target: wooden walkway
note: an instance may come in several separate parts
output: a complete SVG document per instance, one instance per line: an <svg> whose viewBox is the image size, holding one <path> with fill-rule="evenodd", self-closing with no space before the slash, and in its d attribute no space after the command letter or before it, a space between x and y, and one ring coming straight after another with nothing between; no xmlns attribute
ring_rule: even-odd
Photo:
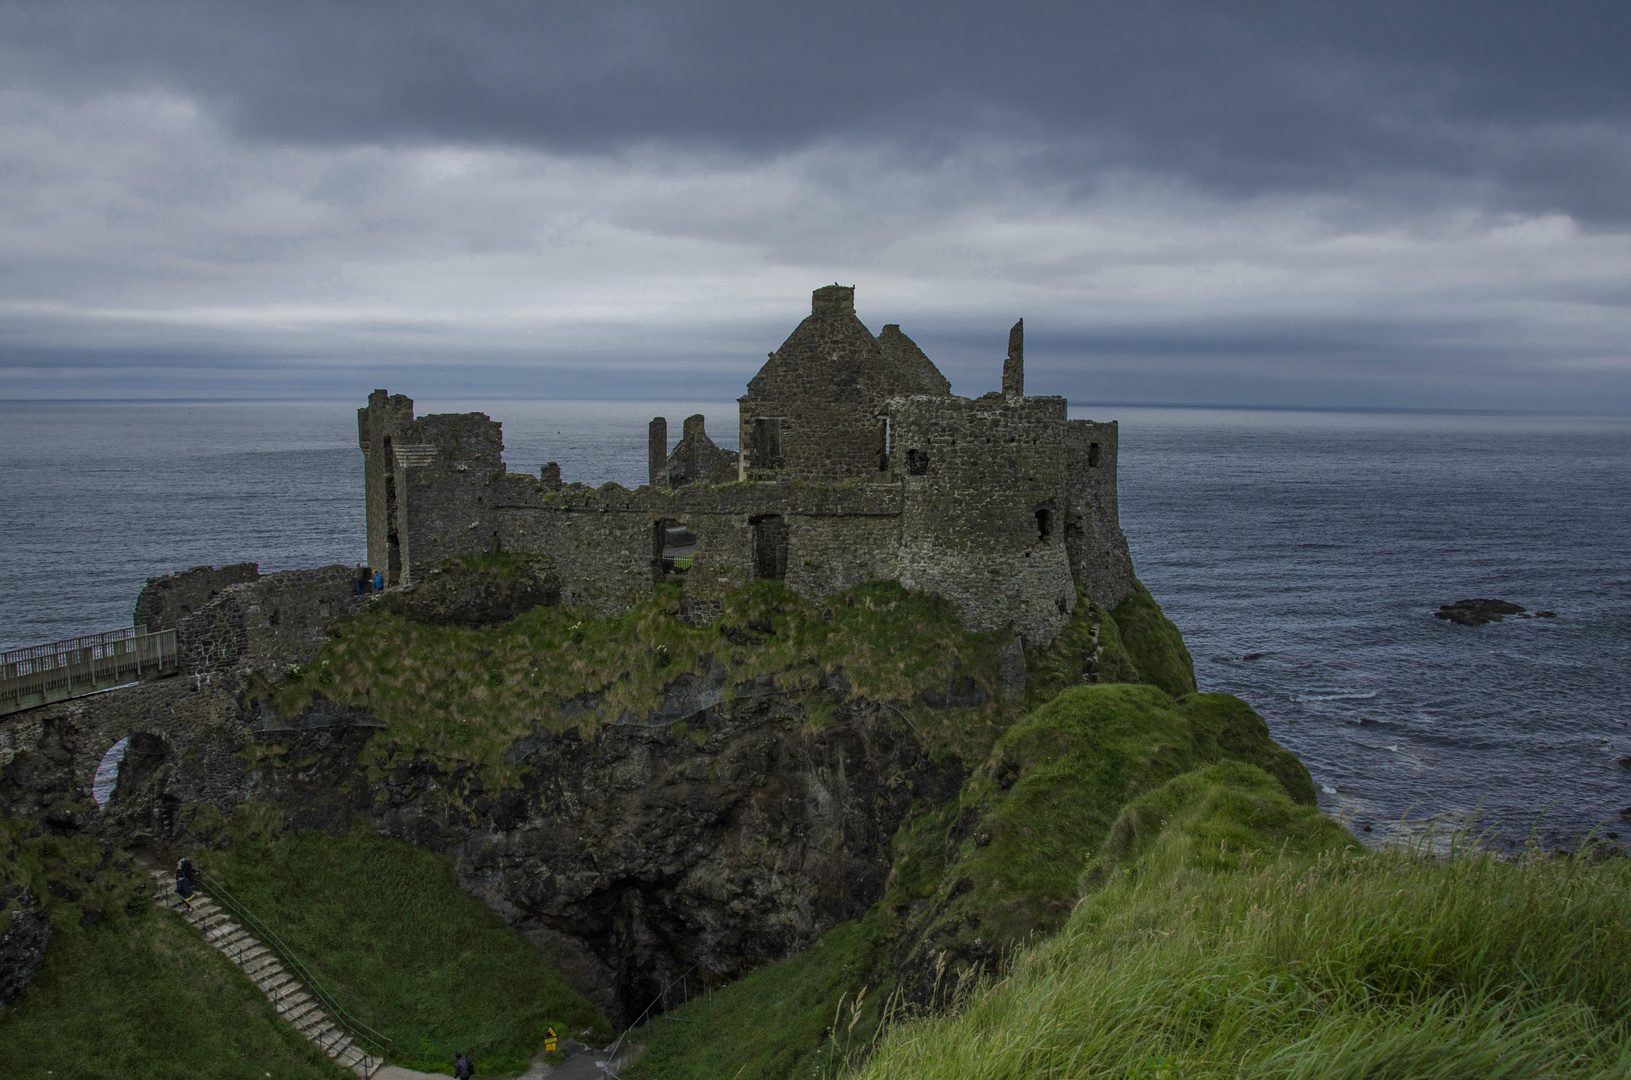
<svg viewBox="0 0 1631 1080"><path fill-rule="evenodd" d="M98 692L122 685L176 674L181 670L175 629L151 633L132 627L119 630L8 651L0 655L0 716Z"/></svg>

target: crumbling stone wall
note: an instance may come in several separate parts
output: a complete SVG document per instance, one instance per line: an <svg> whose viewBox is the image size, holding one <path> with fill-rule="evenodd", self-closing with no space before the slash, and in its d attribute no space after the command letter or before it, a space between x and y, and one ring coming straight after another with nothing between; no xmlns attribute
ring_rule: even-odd
<svg viewBox="0 0 1631 1080"><path fill-rule="evenodd" d="M501 426L482 413L432 415L415 420L412 399L377 389L359 414L359 442L364 451L370 567L383 570L388 584L412 583L416 566L424 573L451 556L492 550L496 532L495 515L486 495L493 479L504 474Z"/></svg>
<svg viewBox="0 0 1631 1080"><path fill-rule="evenodd" d="M224 672L244 662L268 678L276 681L289 664L304 663L319 650L325 638L323 631L334 618L361 611L370 597L355 593L356 568L336 565L315 569L272 573L224 589L203 607L179 620L177 634L184 672L192 677ZM201 568L175 576L182 579L209 569Z"/></svg>
<svg viewBox="0 0 1631 1080"><path fill-rule="evenodd" d="M259 575L257 563L246 562L220 567L200 566L175 574L148 579L136 602L133 624L150 632L176 628L184 617L201 609L222 591L233 585L255 580Z"/></svg>
<svg viewBox="0 0 1631 1080"><path fill-rule="evenodd" d="M721 484L737 480L739 469L738 452L719 448L706 433L704 415L696 414L685 419L681 440L667 458L663 472L664 482L673 488L693 483Z"/></svg>

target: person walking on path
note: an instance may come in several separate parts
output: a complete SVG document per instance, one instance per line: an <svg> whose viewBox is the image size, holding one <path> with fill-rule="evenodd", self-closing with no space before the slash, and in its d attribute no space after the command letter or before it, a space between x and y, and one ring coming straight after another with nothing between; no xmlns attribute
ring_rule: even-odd
<svg viewBox="0 0 1631 1080"><path fill-rule="evenodd" d="M455 1080L468 1080L472 1075L472 1066L470 1061L465 1054L461 1053L457 1056L454 1066L454 1074Z"/></svg>

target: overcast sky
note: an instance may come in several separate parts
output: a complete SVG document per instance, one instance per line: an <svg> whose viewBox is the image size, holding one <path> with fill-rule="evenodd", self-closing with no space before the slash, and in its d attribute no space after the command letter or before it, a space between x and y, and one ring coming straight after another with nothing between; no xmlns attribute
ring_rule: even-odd
<svg viewBox="0 0 1631 1080"><path fill-rule="evenodd" d="M1009 324L1026 318L1029 389L1078 401L1631 411L1631 4L1542 2L900 4L409 2L0 3L0 397L360 397L377 385L424 397L731 398L808 310L810 289L834 281L856 285L858 313L873 330L898 321L967 395L996 387Z"/></svg>

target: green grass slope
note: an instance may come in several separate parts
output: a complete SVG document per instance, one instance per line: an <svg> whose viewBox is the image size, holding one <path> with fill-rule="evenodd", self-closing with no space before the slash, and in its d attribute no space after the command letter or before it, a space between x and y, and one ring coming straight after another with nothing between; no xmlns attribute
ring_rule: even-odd
<svg viewBox="0 0 1631 1080"><path fill-rule="evenodd" d="M626 1080L774 1080L825 1075L845 1062L844 1049L865 1047L875 1034L892 986L876 982L878 958L887 950L886 923L875 912L863 920L841 923L809 948L792 957L768 965L707 996L673 1008L627 1034L628 1040L648 1047L632 1069L622 1073Z"/></svg>
<svg viewBox="0 0 1631 1080"><path fill-rule="evenodd" d="M7 1080L148 1080L188 1077L203 1080L271 1076L293 1080L348 1080L352 1077L285 1023L250 980L179 918L152 905L146 872L89 838L21 837L28 829L18 822L0 822L0 863L9 884L27 884L49 909L52 935L43 968L0 1017L0 1062Z"/></svg>
<svg viewBox="0 0 1631 1080"><path fill-rule="evenodd" d="M898 1019L914 1012L913 1001L953 1002L1020 947L1066 922L1084 881L1127 877L1157 848L1171 858L1187 857L1192 847L1228 866L1250 850L1314 854L1358 843L1313 806L1313 784L1297 759L1271 740L1264 722L1241 701L1224 695L1192 695L1180 701L1149 685L1078 686L1014 725L964 787L960 800L910 816L893 839L894 863L886 896L862 921L836 929L803 953L771 965L634 1033L651 1047L633 1074L636 1080L726 1076L756 1080L833 1075L863 1057L885 1014Z"/></svg>
<svg viewBox="0 0 1631 1080"><path fill-rule="evenodd" d="M392 1063L426 1071L449 1071L455 1054L467 1051L481 1075L513 1075L524 1070L552 1025L564 1038L592 1028L591 1041L611 1034L605 1016L540 958L531 945L478 900L460 891L449 859L361 828L341 837L310 830L293 836L246 838L251 812L240 813L236 843L201 860L202 865L277 933L350 1013L395 1041Z"/></svg>
<svg viewBox="0 0 1631 1080"><path fill-rule="evenodd" d="M1169 796L1178 820L1083 901L1064 930L1022 956L1003 981L988 984L958 1013L894 1026L858 1075L869 1080L993 1077L1350 1078L1413 1080L1432 1078L1624 1077L1631 1067L1631 865L1621 858L1602 863L1537 855L1514 863L1476 852L1438 860L1407 851L1359 852L1332 844L1313 857L1276 848L1321 847L1318 827L1273 843L1272 829L1246 838L1246 851L1229 847L1229 835L1251 819L1241 803L1217 816L1199 810L1225 778L1216 776ZM1250 801L1276 798L1258 781L1235 788ZM1283 825L1298 813L1288 805L1260 808ZM1227 867L1213 861L1210 830L1218 833Z"/></svg>
<svg viewBox="0 0 1631 1080"><path fill-rule="evenodd" d="M1224 694L1193 694L1177 701L1155 686L1114 684L1074 687L1017 723L996 742L987 760L963 786L955 811L943 808L932 815L935 825L913 822L897 841L896 887L887 899L918 936L904 962L921 966L936 962L931 955L947 951L957 963L983 955L997 963L1002 949L1063 924L1077 898L1079 876L1097 856L1127 802L1197 767L1231 759L1258 768L1280 797L1307 806L1314 802L1313 784L1301 762L1271 739L1265 723L1243 701Z"/></svg>

